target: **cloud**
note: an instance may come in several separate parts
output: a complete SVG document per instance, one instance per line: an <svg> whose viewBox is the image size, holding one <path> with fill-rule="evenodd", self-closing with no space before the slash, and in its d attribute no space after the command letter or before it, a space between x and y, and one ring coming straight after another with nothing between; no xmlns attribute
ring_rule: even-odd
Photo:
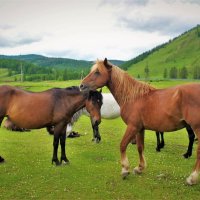
<svg viewBox="0 0 200 200"><path fill-rule="evenodd" d="M100 3L101 6L109 5L116 6L124 6L122 5L127 6L144 6L148 4L150 0L102 0Z"/></svg>
<svg viewBox="0 0 200 200"><path fill-rule="evenodd" d="M9 25L5 24L0 24L0 30L7 30L15 28L14 27L14 26Z"/></svg>
<svg viewBox="0 0 200 200"><path fill-rule="evenodd" d="M134 18L122 17L119 19L119 23L123 26L124 26L135 31L155 32L157 32L161 34L174 34L183 32L188 29L192 28L192 25L188 23L179 21L180 20L175 20L174 18L165 16L153 16L149 18L145 19L140 16L140 18Z"/></svg>
<svg viewBox="0 0 200 200"><path fill-rule="evenodd" d="M196 4L200 5L200 1L198 0L179 0L183 3Z"/></svg>
<svg viewBox="0 0 200 200"><path fill-rule="evenodd" d="M34 36L36 37L31 36L33 37L29 36L31 37L25 36L18 36L14 38L15 37L10 38L5 36L0 36L0 44L1 48L14 47L18 46L31 44L36 42L40 42L42 39L42 37Z"/></svg>

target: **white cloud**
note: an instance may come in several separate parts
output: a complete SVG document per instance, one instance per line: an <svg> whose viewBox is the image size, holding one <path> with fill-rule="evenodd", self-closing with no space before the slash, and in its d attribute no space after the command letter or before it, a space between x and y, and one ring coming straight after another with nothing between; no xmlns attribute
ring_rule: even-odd
<svg viewBox="0 0 200 200"><path fill-rule="evenodd" d="M1 4L0 11L0 54L19 54L36 53L49 56L64 57L69 57L77 59L84 59L93 60L106 57L113 59L129 59L166 41L194 26L200 21L198 1L192 0L187 1L181 0L164 0L160 1L156 0L126 0L122 1L116 0L45 0L20 0L16 1L10 0L0 0Z"/></svg>

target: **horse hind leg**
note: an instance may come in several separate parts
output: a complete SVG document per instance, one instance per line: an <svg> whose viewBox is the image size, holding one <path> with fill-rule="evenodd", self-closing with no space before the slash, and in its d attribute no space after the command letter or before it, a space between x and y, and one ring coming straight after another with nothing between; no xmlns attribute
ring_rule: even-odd
<svg viewBox="0 0 200 200"><path fill-rule="evenodd" d="M186 182L188 185L192 185L197 183L199 174L200 166L200 141L199 143L200 139L200 129L196 129L194 130L198 138L198 142L197 153L197 157L195 165L193 171L190 175L186 180Z"/></svg>
<svg viewBox="0 0 200 200"><path fill-rule="evenodd" d="M160 149L164 147L165 143L164 142L164 134L165 133L156 131L157 144L156 151L159 152L160 152ZM161 139L160 141L160 137L161 135Z"/></svg>
<svg viewBox="0 0 200 200"><path fill-rule="evenodd" d="M5 161L3 157L0 156L0 163L3 163ZM1 117L0 120L0 127L3 120L4 117Z"/></svg>
<svg viewBox="0 0 200 200"><path fill-rule="evenodd" d="M188 124L186 127L186 129L188 133L189 143L187 151L184 155L183 153L184 158L189 158L192 154L193 145L195 137L195 135L192 129Z"/></svg>

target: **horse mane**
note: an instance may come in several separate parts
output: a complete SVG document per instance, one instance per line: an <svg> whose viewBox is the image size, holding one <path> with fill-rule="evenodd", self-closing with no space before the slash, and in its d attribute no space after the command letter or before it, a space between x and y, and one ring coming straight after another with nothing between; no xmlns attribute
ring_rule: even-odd
<svg viewBox="0 0 200 200"><path fill-rule="evenodd" d="M77 120L78 122L78 120L81 116L83 113L85 109L85 107L81 109L75 113L74 114L71 119L70 123L73 125Z"/></svg>
<svg viewBox="0 0 200 200"><path fill-rule="evenodd" d="M155 88L151 86L147 83L140 81L137 80L131 77L128 73L116 66L109 63L109 65L112 65L111 72L111 76L110 85L108 84L109 89L111 86L112 88L112 92L116 99L119 104L124 104L132 100L135 100L149 94L150 91L155 90ZM103 61L97 61L96 63L98 66L99 71L104 70L104 72L106 68Z"/></svg>

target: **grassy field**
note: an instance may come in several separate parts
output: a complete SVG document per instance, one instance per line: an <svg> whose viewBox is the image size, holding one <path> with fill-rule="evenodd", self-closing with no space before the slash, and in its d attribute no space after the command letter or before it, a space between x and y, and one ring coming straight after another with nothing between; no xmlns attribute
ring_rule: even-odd
<svg viewBox="0 0 200 200"><path fill-rule="evenodd" d="M66 148L67 156L70 161L70 165L64 165L57 167L51 164L52 153L53 149L53 137L47 134L46 130L44 129L21 133L11 132L2 127L0 129L0 154L6 159L6 163L0 164L0 199L49 199L90 200L94 199L102 200L106 199L133 200L165 199L169 200L178 199L187 200L198 199L200 194L200 184L190 187L185 184L185 179L191 172L196 158L195 145L192 157L188 159L183 159L182 154L186 152L188 141L187 135L185 129L175 132L165 134L166 147L159 153L155 151L156 141L155 133L151 131L146 131L145 144L145 153L147 164L147 168L143 174L138 176L131 174L126 180L122 180L120 174L121 170L120 161L119 144L125 129L125 125L120 118L113 120L102 120L100 127L102 141L98 144L92 143L92 131L89 118L83 115L80 120L75 124L74 129L83 135L79 138L73 139L68 138ZM71 81L67 82L63 82L13 83L13 84L27 89L33 91L39 91L54 87L66 87L72 85L79 85L80 81ZM138 163L138 154L135 146L130 144L127 151L132 170ZM174 85L182 83L181 81L170 81L168 82L157 82L151 84L158 88ZM103 92L107 92L106 88Z"/></svg>

